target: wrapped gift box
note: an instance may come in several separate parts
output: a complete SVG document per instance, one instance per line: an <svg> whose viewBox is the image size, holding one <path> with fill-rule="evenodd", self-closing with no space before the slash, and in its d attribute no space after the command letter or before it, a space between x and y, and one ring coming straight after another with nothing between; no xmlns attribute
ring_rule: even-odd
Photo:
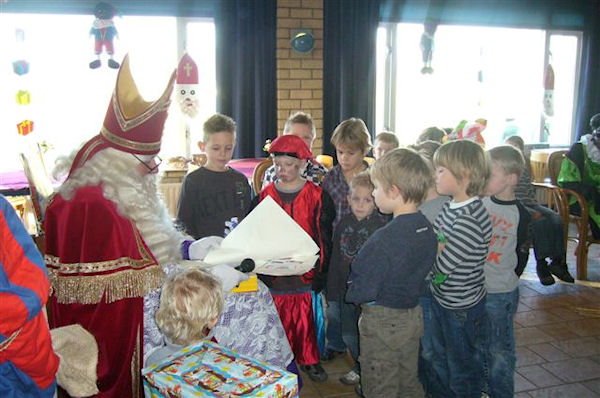
<svg viewBox="0 0 600 398"><path fill-rule="evenodd" d="M211 342L204 341L193 345L188 346L166 358L163 362L143 369L144 383L146 391L150 391L152 397L278 397L285 398L298 397L297 375L243 356Z"/></svg>

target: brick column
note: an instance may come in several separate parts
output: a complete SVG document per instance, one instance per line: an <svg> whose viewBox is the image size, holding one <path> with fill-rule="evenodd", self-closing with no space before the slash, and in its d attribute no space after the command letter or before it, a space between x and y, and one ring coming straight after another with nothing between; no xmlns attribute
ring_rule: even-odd
<svg viewBox="0 0 600 398"><path fill-rule="evenodd" d="M322 0L278 0L277 5L277 103L278 133L281 134L286 120L290 114L296 111L303 111L311 114L314 120L317 133L317 137L312 148L314 154L322 154L322 124L323 106L322 102L323 51L323 7ZM308 54L299 54L291 49L290 42L293 32L298 29L308 29L312 31L316 41L314 50Z"/></svg>

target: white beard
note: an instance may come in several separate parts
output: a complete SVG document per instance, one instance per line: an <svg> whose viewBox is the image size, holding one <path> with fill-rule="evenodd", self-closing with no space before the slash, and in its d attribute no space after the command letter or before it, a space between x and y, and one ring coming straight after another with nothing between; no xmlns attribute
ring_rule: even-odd
<svg viewBox="0 0 600 398"><path fill-rule="evenodd" d="M141 175L134 170L141 163L130 154L116 150L112 148L108 148L99 152L78 169L72 175L58 190L65 200L69 200L73 197L75 190L81 187L90 186L101 184L104 197L115 203L120 214L131 219L160 265L164 265L179 262L181 258L180 245L184 238L183 234L176 230L166 207L159 194L157 186L157 178L155 174ZM67 159L57 159L57 169L65 168L68 162L72 163L74 155Z"/></svg>

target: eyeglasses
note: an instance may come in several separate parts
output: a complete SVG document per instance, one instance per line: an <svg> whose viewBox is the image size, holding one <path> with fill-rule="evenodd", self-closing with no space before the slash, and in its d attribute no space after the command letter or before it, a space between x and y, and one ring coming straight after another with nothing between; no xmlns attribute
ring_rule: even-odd
<svg viewBox="0 0 600 398"><path fill-rule="evenodd" d="M147 162L144 161L134 154L132 154L136 159L146 167L149 171L149 173L152 173L157 170L161 163L162 163L162 159L157 155L153 158L152 158ZM153 167L149 166L149 165L153 160L155 164Z"/></svg>

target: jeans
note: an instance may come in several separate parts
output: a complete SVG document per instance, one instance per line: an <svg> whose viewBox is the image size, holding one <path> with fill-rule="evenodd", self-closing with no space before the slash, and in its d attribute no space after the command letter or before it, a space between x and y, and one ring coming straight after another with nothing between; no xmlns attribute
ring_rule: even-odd
<svg viewBox="0 0 600 398"><path fill-rule="evenodd" d="M488 316L488 326L489 330L488 341L489 343L486 358L486 370L489 395L494 398L513 397L514 393L514 375L516 362L515 345L513 322L519 299L519 290L518 287L511 292L505 293L487 293L486 308Z"/></svg>
<svg viewBox="0 0 600 398"><path fill-rule="evenodd" d="M433 394L435 387L436 380L432 365L432 359L434 355L431 329L432 313L431 307L433 299L431 295L420 297L419 301L423 314L423 323L424 333L420 340L420 352L418 362L418 376L427 394Z"/></svg>
<svg viewBox="0 0 600 398"><path fill-rule="evenodd" d="M432 301L432 313L431 324L433 352L432 364L437 381L436 392L432 392L433 397L480 398L484 384L483 360L486 352L487 316L485 306L485 298L474 306L466 309L448 309L441 306L434 297Z"/></svg>
<svg viewBox="0 0 600 398"><path fill-rule="evenodd" d="M358 320L360 313L360 307L343 301L328 301L327 306L327 343L326 348L331 350L343 352L347 347L350 351L352 358L356 361L358 360L359 350Z"/></svg>

